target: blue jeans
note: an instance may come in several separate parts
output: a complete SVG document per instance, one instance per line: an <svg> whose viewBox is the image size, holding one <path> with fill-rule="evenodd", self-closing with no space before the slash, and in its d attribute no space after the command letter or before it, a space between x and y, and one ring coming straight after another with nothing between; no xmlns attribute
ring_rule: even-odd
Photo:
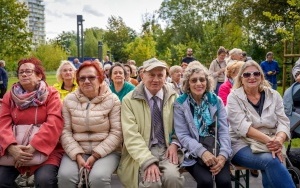
<svg viewBox="0 0 300 188"><path fill-rule="evenodd" d="M238 151L234 156L231 163L235 164L249 168L254 169L261 170L263 187L266 188L294 188L295 186L293 181L287 169L284 165L285 164L281 163L277 157L275 159L273 158L271 153L259 153L253 154L249 146L246 146Z"/></svg>
<svg viewBox="0 0 300 188"><path fill-rule="evenodd" d="M58 167L54 165L47 164L40 167L34 172L35 180L35 188L56 188L58 187L57 182L57 177ZM9 188L16 187L15 180L18 176L20 174L18 170L15 167L11 166L0 166L0 188Z"/></svg>

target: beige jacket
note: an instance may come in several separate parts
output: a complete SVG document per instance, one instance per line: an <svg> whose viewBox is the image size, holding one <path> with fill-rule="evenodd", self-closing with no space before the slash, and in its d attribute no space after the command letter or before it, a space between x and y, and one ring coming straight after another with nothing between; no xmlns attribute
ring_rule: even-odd
<svg viewBox="0 0 300 188"><path fill-rule="evenodd" d="M120 110L121 104L117 96L111 92L105 82L101 86L100 95L91 100L90 100L82 94L79 88L74 92L67 95L63 102L63 107L64 127L61 139L62 146L67 154L72 160L76 160L76 155L81 153L90 154L94 152L98 153L103 157L120 148L122 142L121 117Z"/></svg>
<svg viewBox="0 0 300 188"><path fill-rule="evenodd" d="M231 143L234 155L242 148L249 145L243 138L247 138L247 133L250 126L262 132L267 134L272 133L284 132L287 136L287 140L290 140L290 135L289 120L285 114L282 99L278 92L270 88L264 87L265 95L265 99L261 116L257 113L253 107L248 101L245 93L243 87L240 87L230 93L227 99L227 107L229 127L231 139Z"/></svg>

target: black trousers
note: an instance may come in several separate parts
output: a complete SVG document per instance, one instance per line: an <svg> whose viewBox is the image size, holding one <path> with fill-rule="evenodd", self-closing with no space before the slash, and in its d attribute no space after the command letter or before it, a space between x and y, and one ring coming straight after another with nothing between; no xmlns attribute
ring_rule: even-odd
<svg viewBox="0 0 300 188"><path fill-rule="evenodd" d="M0 98L2 99L7 90L7 88L0 88Z"/></svg>
<svg viewBox="0 0 300 188"><path fill-rule="evenodd" d="M213 183L212 174L209 170L211 169L205 165L200 165L198 162L193 165L194 166L185 167L188 172L192 175L197 183L197 188L213 188ZM232 187L230 173L230 165L228 161L227 161L222 169L215 177L216 187L219 188L230 188Z"/></svg>
<svg viewBox="0 0 300 188"><path fill-rule="evenodd" d="M49 165L44 165L37 169L34 173L35 184L35 188L57 188L58 186L57 178L58 168L57 166L48 164ZM15 167L11 166L0 166L0 188L12 188L16 187L15 180L18 176L20 174L18 170Z"/></svg>

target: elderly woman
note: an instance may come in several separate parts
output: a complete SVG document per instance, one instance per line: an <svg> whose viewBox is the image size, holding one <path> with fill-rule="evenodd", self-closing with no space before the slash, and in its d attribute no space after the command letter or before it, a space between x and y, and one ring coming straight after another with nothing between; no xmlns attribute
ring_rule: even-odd
<svg viewBox="0 0 300 188"><path fill-rule="evenodd" d="M124 96L135 88L135 86L125 80L128 74L123 65L119 63L115 63L111 68L109 74L109 78L110 78L112 82L110 86L111 91L118 96L121 102Z"/></svg>
<svg viewBox="0 0 300 188"><path fill-rule="evenodd" d="M56 78L58 82L53 85L53 87L57 89L60 95L61 100L63 100L67 94L68 94L76 90L78 86L75 80L75 75L76 69L72 62L64 60L63 60L57 70L56 74Z"/></svg>
<svg viewBox="0 0 300 188"><path fill-rule="evenodd" d="M262 182L264 187L283 188L290 188L295 186L283 162L283 157L282 150L284 142L290 139L289 120L285 114L282 99L280 95L277 91L271 89L269 84L265 79L261 68L254 60L249 60L242 66L237 76L233 86L234 90L229 94L227 102L228 118L230 126L230 132L233 154L232 163L254 169L261 170L262 176Z"/></svg>
<svg viewBox="0 0 300 188"><path fill-rule="evenodd" d="M132 67L130 65L126 64L125 63L124 67L126 71L127 74L125 78L126 81L134 85L135 86L136 86L140 83L136 80L137 79L131 78L132 71Z"/></svg>
<svg viewBox="0 0 300 188"><path fill-rule="evenodd" d="M63 107L64 129L61 138L62 145L66 153L63 157L58 174L58 183L59 187L76 187L79 182L78 173L79 175L79 169L83 167L90 170L89 175L89 187L93 188L104 187L110 187L111 179L111 175L116 169L118 165L120 157L120 148L122 141L122 136L120 116L120 110L121 104L117 96L111 92L104 80L103 70L101 71L98 64L89 61L85 61L76 72L76 78L79 88L74 92L64 98Z"/></svg>
<svg viewBox="0 0 300 188"><path fill-rule="evenodd" d="M57 178L56 178L61 158L64 152L59 142L59 138L63 129L63 121L61 113L61 103L58 92L53 87L48 87L45 81L46 78L45 73L40 60L33 58L19 60L18 64L17 73L19 81L13 85L11 91L4 96L2 106L0 121L0 149L0 157L7 153L13 156L15 160L15 166L0 166L0 187L15 187L15 180L20 173L29 175L34 174L35 180L35 187L57 187ZM25 146L17 144L14 134L12 130L12 125L25 125L27 124L41 124L40 128L28 145ZM26 163L30 162L35 151L39 151L49 157L47 160L41 164L32 166L27 166Z"/></svg>
<svg viewBox="0 0 300 188"><path fill-rule="evenodd" d="M171 80L171 82L170 82L172 87L179 95L182 94L181 83L182 71L183 71L181 66L175 65L171 67L170 66L169 72Z"/></svg>
<svg viewBox="0 0 300 188"><path fill-rule="evenodd" d="M224 83L225 79L225 69L226 65L225 58L227 53L226 49L222 46L218 49L217 54L217 58L212 61L210 65L209 70L211 74L214 79L214 90L215 94L218 94L219 89L220 85Z"/></svg>
<svg viewBox="0 0 300 188"><path fill-rule="evenodd" d="M241 49L237 48L233 48L233 49L229 51L229 58L227 62L228 63L235 60L239 61L243 61L243 51Z"/></svg>
<svg viewBox="0 0 300 188"><path fill-rule="evenodd" d="M208 69L198 62L193 61L187 67L183 77L183 88L184 94L177 99L174 105L174 125L176 134L184 150L186 150L184 162L181 165L193 176L197 183L197 187L207 187L205 188L213 187L213 177L215 177L216 184L218 188L231 187L231 182L229 166L229 158L232 152L228 130L227 115L221 99L212 92L213 79L209 75ZM209 137L212 138L217 134L217 140L213 139L209 141L213 142L217 141L219 146L219 153L212 153L212 149L203 144L202 140ZM212 145L214 143L208 143Z"/></svg>
<svg viewBox="0 0 300 188"><path fill-rule="evenodd" d="M225 106L227 105L227 98L229 94L230 93L234 82L234 78L235 78L239 71L239 70L244 63L243 61L232 61L226 65L225 74L227 78L227 82L226 80L220 87L219 90L218 95L222 100Z"/></svg>

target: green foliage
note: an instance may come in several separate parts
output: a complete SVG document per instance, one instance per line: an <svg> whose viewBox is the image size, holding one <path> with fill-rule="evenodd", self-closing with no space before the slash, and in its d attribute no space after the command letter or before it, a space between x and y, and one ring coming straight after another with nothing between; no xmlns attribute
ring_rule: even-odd
<svg viewBox="0 0 300 188"><path fill-rule="evenodd" d="M25 18L27 17L29 13L24 3L20 3L16 0L1 0L0 3L0 47L1 45L0 52L0 57L11 63L27 53L30 49L31 39L31 34L26 29L26 22Z"/></svg>
<svg viewBox="0 0 300 188"><path fill-rule="evenodd" d="M61 61L62 60L66 60L67 58L67 54L66 52L61 46L53 44L43 44L45 45L40 45L31 55L36 57L40 59L43 63L43 65L47 71L52 71L57 69Z"/></svg>
<svg viewBox="0 0 300 188"><path fill-rule="evenodd" d="M126 62L128 58L128 55L125 50L126 45L133 41L136 36L135 32L131 28L127 27L122 18L120 17L111 16L108 20L107 32L104 35L104 40L107 44L111 50L111 52L113 56L116 61Z"/></svg>
<svg viewBox="0 0 300 188"><path fill-rule="evenodd" d="M156 53L155 49L156 43L153 38L150 34L145 34L145 35L141 37L137 37L134 41L128 44L127 45L125 51L129 55L129 59L134 59L139 67L140 66L141 66L144 61L153 57L155 57Z"/></svg>

